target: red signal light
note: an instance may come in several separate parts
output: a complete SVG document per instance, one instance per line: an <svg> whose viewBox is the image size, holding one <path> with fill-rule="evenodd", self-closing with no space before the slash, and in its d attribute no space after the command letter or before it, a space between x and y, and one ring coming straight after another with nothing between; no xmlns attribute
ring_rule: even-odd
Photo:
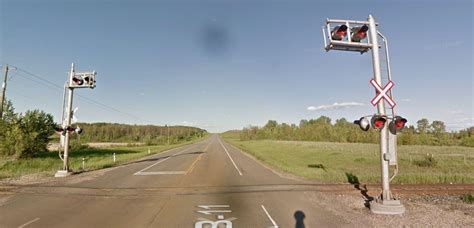
<svg viewBox="0 0 474 228"><path fill-rule="evenodd" d="M351 41L355 42L359 42L367 37L367 33L368 29L369 29L367 25L364 25L360 27L356 27L352 28L352 32Z"/></svg>
<svg viewBox="0 0 474 228"><path fill-rule="evenodd" d="M373 115L373 116L371 120L372 127L377 130L381 130L384 127L387 120L387 117L383 115Z"/></svg>
<svg viewBox="0 0 474 228"><path fill-rule="evenodd" d="M73 77L72 80L76 85L82 85L84 81L85 80L75 77Z"/></svg>
<svg viewBox="0 0 474 228"><path fill-rule="evenodd" d="M391 121L389 125L389 129L392 134L396 134L397 132L402 130L405 126L408 120L400 116L395 116L392 121Z"/></svg>
<svg viewBox="0 0 474 228"><path fill-rule="evenodd" d="M347 28L349 28L345 25L339 25L341 26L336 26L331 33L331 38L334 40L341 40L345 37L347 36Z"/></svg>

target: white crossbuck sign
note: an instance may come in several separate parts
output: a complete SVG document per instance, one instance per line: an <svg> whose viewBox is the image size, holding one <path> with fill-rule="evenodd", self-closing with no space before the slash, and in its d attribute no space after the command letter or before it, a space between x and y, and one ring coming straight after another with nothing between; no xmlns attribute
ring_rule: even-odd
<svg viewBox="0 0 474 228"><path fill-rule="evenodd" d="M374 106L378 104L382 98L386 100L389 105L393 108L396 104L391 97L387 95L387 91L388 93L393 86L394 88L394 83L391 81L390 80L384 88L382 88L373 78L370 82L375 88L377 91L377 95L373 98L371 102Z"/></svg>

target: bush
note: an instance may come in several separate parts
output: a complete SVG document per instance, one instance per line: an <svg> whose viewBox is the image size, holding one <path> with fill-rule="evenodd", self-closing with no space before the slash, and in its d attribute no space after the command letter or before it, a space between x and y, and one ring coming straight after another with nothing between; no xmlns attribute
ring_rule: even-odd
<svg viewBox="0 0 474 228"><path fill-rule="evenodd" d="M49 141L49 137L54 133L54 128L55 124L51 115L39 110L32 111L28 111L23 115L10 115L11 118L7 120L3 119L1 124L0 137L0 154L7 156L13 156L16 158L30 157L40 152L47 151L47 146Z"/></svg>
<svg viewBox="0 0 474 228"><path fill-rule="evenodd" d="M414 160L413 163L414 164L421 167L433 167L437 165L437 160L432 156L434 155L427 154L424 158L423 160Z"/></svg>

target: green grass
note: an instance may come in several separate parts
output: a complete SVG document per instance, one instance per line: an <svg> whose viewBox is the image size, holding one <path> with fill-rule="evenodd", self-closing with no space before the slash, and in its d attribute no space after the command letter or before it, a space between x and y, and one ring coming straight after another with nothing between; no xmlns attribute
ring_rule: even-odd
<svg viewBox="0 0 474 228"><path fill-rule="evenodd" d="M196 140L169 145L144 146L132 147L120 147L100 149L96 148L90 148L74 151L69 154L70 168L74 171L82 171L82 159L85 158L85 170L92 170L110 167L120 165L147 156L165 151L174 148L195 142L201 139L196 139ZM59 157L57 151L53 152L45 152L33 158L14 160L10 159L10 160L0 158L0 179L4 178L17 177L30 174L38 173L42 173L46 175L53 175L56 171L62 167L62 161ZM113 162L113 153L116 153L116 163ZM148 149L152 152L148 155Z"/></svg>
<svg viewBox="0 0 474 228"><path fill-rule="evenodd" d="M474 202L474 195L470 194L466 194L461 197L462 201L466 203L471 204Z"/></svg>
<svg viewBox="0 0 474 228"><path fill-rule="evenodd" d="M278 169L309 179L332 183L339 183L348 182L348 174L357 177L361 183L380 183L380 168L379 145L375 144L342 143L320 142L303 142L260 140L243 141L230 137L224 137L225 140L245 151L260 160ZM474 148L465 147L417 146L398 146L399 173L392 183L474 183ZM467 157L465 165L463 157L448 157L444 154L465 154Z"/></svg>

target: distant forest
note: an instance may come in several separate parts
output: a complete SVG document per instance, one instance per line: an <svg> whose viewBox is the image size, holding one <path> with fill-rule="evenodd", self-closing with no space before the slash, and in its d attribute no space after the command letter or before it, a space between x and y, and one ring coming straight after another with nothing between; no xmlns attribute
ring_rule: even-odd
<svg viewBox="0 0 474 228"><path fill-rule="evenodd" d="M379 133L372 129L366 132L361 130L358 125L352 123L343 118L337 120L332 125L330 117L322 116L316 119L306 120L301 120L299 125L293 124L280 123L270 119L264 127L249 126L238 132L241 140L256 140L261 139L284 140L309 141L344 142L357 143L379 143ZM430 123L427 119L422 119L417 122L417 127L412 125L405 128L398 135L398 144L405 145L429 145L450 146L454 145L474 147L474 126L457 132L447 132L445 125L442 121L434 121Z"/></svg>
<svg viewBox="0 0 474 228"><path fill-rule="evenodd" d="M208 131L199 128L186 126L169 126L143 125L132 125L112 123L79 123L76 125L83 129L83 133L80 136L81 143L88 142L126 142L133 143L138 142L150 145L155 144L164 144L168 143L168 137L170 145L177 142L190 140L194 138L203 137Z"/></svg>

